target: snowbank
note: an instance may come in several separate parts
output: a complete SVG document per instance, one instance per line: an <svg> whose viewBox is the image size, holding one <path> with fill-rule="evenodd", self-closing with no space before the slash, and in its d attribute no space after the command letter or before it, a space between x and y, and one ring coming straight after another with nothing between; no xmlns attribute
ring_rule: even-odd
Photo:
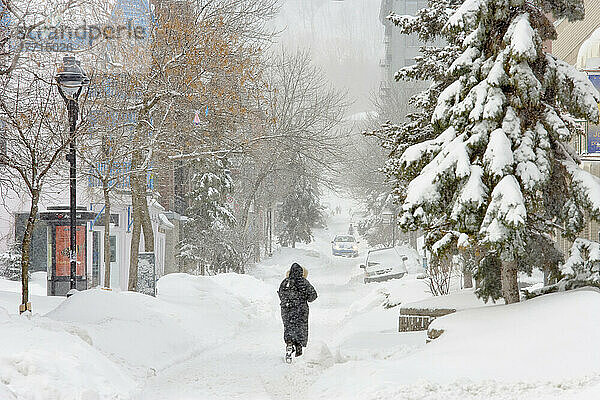
<svg viewBox="0 0 600 400"><path fill-rule="evenodd" d="M600 378L600 348L592 345L600 339L600 315L596 312L600 305L600 292L593 290L583 290L543 296L519 304L485 307L458 312L438 319L430 327L444 330L442 336L415 352L401 359L352 361L336 365L325 372L311 390L311 398L377 399L382 398L464 398L486 386L486 398L547 398L541 395L505 397L499 395L513 392L536 391L538 387L549 388L551 393L558 389L583 387Z"/></svg>
<svg viewBox="0 0 600 400"><path fill-rule="evenodd" d="M38 314L43 315L53 310L65 300L65 297L53 296L46 296L30 295L29 298L32 305L32 310L33 314ZM17 315L19 312L19 306L21 303L21 298L20 287L19 292L5 291L0 291L0 307L4 308L10 315Z"/></svg>
<svg viewBox="0 0 600 400"><path fill-rule="evenodd" d="M30 295L41 296L46 296L47 292L47 276L46 272L35 272L31 274L29 281L29 291ZM21 293L21 280L15 281L4 279L0 279L0 291L13 292L17 293Z"/></svg>
<svg viewBox="0 0 600 400"><path fill-rule="evenodd" d="M55 400L68 399L124 399L135 387L134 383L118 366L94 349L79 336L57 328L44 318L29 318L25 316L9 316L6 310L0 308L0 334L3 344L0 349L0 399L51 399Z"/></svg>
<svg viewBox="0 0 600 400"><path fill-rule="evenodd" d="M91 345L118 363L131 369L134 374L143 376L154 370L162 369L178 358L185 352L196 348L193 334L188 331L183 323L185 316L184 310L174 307L170 310L164 307L161 301L149 296L128 292L113 292L97 289L93 289L78 293L70 297L55 310L46 315L50 318L65 323L65 330L71 326L85 333L91 340Z"/></svg>
<svg viewBox="0 0 600 400"><path fill-rule="evenodd" d="M261 283L251 276L229 274L211 277L182 274L169 274L159 280L157 288L157 298L130 292L114 292L97 289L81 292L69 298L55 310L46 315L51 319L73 325L82 330L91 338L92 345L115 361L126 366L137 376L150 375L205 349L220 343L239 332L242 326L248 323L250 317L271 311L265 304L266 290L257 290Z"/></svg>
<svg viewBox="0 0 600 400"><path fill-rule="evenodd" d="M0 384L0 398L7 400L16 400L17 398L15 394L5 385L1 383Z"/></svg>
<svg viewBox="0 0 600 400"><path fill-rule="evenodd" d="M473 289L467 289L457 292L442 296L436 296L415 302L408 303L404 303L400 306L403 308L416 309L428 309L432 310L443 309L452 309L457 311L486 306L495 305L492 301L485 302L476 296Z"/></svg>
<svg viewBox="0 0 600 400"><path fill-rule="evenodd" d="M426 354L434 364L428 368L429 375L439 375L439 379L455 379L467 376L472 379L523 380L559 380L579 377L594 373L600 373L600 348L588 345L600 340L600 315L596 312L600 305L600 291L590 289L542 296L522 303L469 310L449 315L434 321L430 328L444 330L443 335L428 348ZM453 372L448 375L447 368L452 365Z"/></svg>
<svg viewBox="0 0 600 400"><path fill-rule="evenodd" d="M31 274L29 282L29 298L32 305L33 314L44 314L56 308L66 297L46 296L47 290L47 276L46 272L35 272ZM10 313L9 314L14 315L18 314L19 304L21 304L21 282L4 279L0 279L0 306Z"/></svg>
<svg viewBox="0 0 600 400"><path fill-rule="evenodd" d="M400 335L394 328L388 331L378 332L373 332L365 331L356 333L347 337L339 344L337 352L339 356L339 362L366 360L375 360L396 359L404 357L422 347L426 340L426 331L408 332Z"/></svg>
<svg viewBox="0 0 600 400"><path fill-rule="evenodd" d="M6 345L0 347L0 399L10 399L13 395L20 399L83 399L88 400L129 398L138 383L168 367L178 364L220 344L239 333L252 321L272 320L278 302L274 301L274 292L262 282L251 276L231 274L209 277L192 276L185 274L169 274L158 281L156 298L133 292L118 292L96 289L79 292L67 299L59 297L54 309L44 316L34 315L28 317L12 316L0 306L0 336ZM14 309L16 293L0 293L0 305L8 301Z"/></svg>
<svg viewBox="0 0 600 400"><path fill-rule="evenodd" d="M367 284L366 288L370 289L370 293L363 297L359 298L350 305L348 312L348 316L371 311L379 307L388 308L425 299L432 297L427 284L427 280L417 279L417 275L409 274L400 279L394 279L382 282L372 283Z"/></svg>
<svg viewBox="0 0 600 400"><path fill-rule="evenodd" d="M232 273L222 274L211 277L213 281L220 285L241 301L243 302L246 310L252 316L261 317L272 314L275 310L279 316L279 300L276 291L262 281L252 276Z"/></svg>

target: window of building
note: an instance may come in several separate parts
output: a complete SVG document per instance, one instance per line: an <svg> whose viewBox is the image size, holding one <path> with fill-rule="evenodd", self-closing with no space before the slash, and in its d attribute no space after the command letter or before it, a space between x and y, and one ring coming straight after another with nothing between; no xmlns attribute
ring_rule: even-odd
<svg viewBox="0 0 600 400"><path fill-rule="evenodd" d="M415 59L413 58L408 58L404 60L404 66L409 66L415 64Z"/></svg>
<svg viewBox="0 0 600 400"><path fill-rule="evenodd" d="M117 247L116 240L116 236L112 236L112 234L109 238L110 242L110 262L112 263L116 262L116 245Z"/></svg>
<svg viewBox="0 0 600 400"><path fill-rule="evenodd" d="M406 46L408 47L412 47L417 48L421 46L421 43L417 34L411 34L407 36L406 41Z"/></svg>
<svg viewBox="0 0 600 400"><path fill-rule="evenodd" d="M418 9L420 8L418 0L406 0L405 7L405 14L410 15L415 15Z"/></svg>

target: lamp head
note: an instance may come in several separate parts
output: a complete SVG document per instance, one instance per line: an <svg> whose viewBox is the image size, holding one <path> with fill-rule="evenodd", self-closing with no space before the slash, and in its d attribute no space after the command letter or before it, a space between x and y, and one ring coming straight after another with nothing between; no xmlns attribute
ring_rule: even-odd
<svg viewBox="0 0 600 400"><path fill-rule="evenodd" d="M59 68L58 72L55 79L60 86L65 95L69 98L72 99L81 87L88 85L90 81L80 65L80 62L71 56L65 56L63 59L63 63Z"/></svg>

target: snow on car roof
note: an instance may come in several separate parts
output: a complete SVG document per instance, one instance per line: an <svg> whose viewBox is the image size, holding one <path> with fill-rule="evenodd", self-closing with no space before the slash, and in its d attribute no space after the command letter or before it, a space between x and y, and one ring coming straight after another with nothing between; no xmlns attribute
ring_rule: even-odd
<svg viewBox="0 0 600 400"><path fill-rule="evenodd" d="M345 242L354 242L355 240L354 236L353 235L349 235L345 234L347 235L336 235L334 239L334 241Z"/></svg>

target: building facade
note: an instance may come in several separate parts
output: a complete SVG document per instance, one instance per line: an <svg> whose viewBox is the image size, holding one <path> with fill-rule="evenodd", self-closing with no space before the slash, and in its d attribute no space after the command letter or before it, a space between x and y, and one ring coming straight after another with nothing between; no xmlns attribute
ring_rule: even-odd
<svg viewBox="0 0 600 400"><path fill-rule="evenodd" d="M392 12L401 15L415 15L418 10L427 6L427 0L382 0L380 8L380 13L379 18L384 27L384 35L383 40L384 48L384 52L383 56L380 60L381 74L381 79L379 91L381 97L399 96L405 99L402 101L408 105L410 97L422 90L426 87L426 83L413 81L409 82L396 82L394 76L399 69L415 64L415 59L420 53L420 48L423 44L416 34L407 35L400 33L400 30L386 17Z"/></svg>
<svg viewBox="0 0 600 400"><path fill-rule="evenodd" d="M586 14L582 21L570 22L565 19L558 20L554 22L558 37L552 44L552 53L559 58L575 66L580 70L586 72L596 89L600 90L600 2L593 0L584 0ZM600 177L600 126L586 121L581 121L581 134L576 137L573 144L582 159L581 167L596 176ZM600 224L588 219L584 229L578 236L591 240L600 241ZM568 240L557 233L557 241L562 251L567 255L571 244Z"/></svg>
<svg viewBox="0 0 600 400"><path fill-rule="evenodd" d="M596 0L584 0L585 14L585 18L580 21L570 22L563 18L554 22L555 27L558 35L557 39L552 43L552 53L556 56L572 65L576 65L577 61L577 57L580 49L583 44L600 25L600 2Z"/></svg>

